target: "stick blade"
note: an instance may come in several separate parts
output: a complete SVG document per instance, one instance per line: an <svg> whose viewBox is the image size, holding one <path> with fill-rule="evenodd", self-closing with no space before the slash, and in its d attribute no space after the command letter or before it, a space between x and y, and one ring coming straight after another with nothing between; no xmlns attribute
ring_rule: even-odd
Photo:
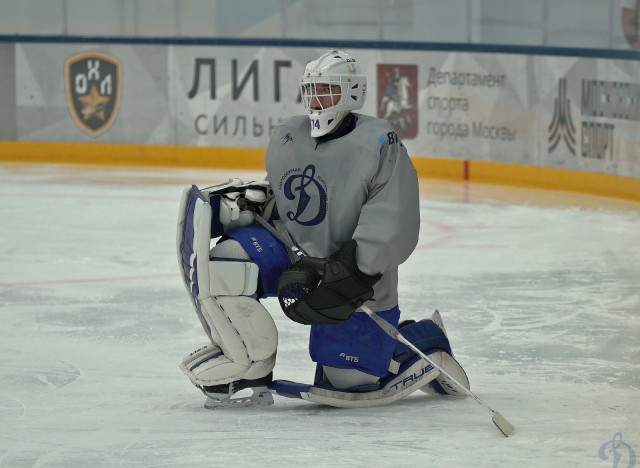
<svg viewBox="0 0 640 468"><path fill-rule="evenodd" d="M492 419L493 422L496 426L503 434L506 438L510 436L515 432L515 427L510 423L498 412L495 410Z"/></svg>

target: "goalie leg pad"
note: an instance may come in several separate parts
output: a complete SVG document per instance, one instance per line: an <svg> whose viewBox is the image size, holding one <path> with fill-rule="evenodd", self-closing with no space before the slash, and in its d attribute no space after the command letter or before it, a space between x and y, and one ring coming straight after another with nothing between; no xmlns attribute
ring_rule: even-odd
<svg viewBox="0 0 640 468"><path fill-rule="evenodd" d="M210 293L215 296L251 296L256 292L258 285L259 268L255 263L239 261L233 259L219 258L215 258L209 263Z"/></svg>
<svg viewBox="0 0 640 468"><path fill-rule="evenodd" d="M248 296L255 293L258 285L258 265L244 259L210 260L210 244L213 233L211 222L213 218L212 208L207 199L194 185L184 192L180 210L177 238L178 256L184 282L200 321L215 348L199 350L187 357L181 367L197 387L227 383L239 379L257 379L267 376L273 369L277 345L277 331L272 318L263 306L255 299Z"/></svg>
<svg viewBox="0 0 640 468"><path fill-rule="evenodd" d="M431 394L436 393L459 396L465 396L463 392L436 368L427 362L406 346L397 341L389 373L375 386L367 385L347 390L339 390L331 387L319 377L323 374L318 370L315 384L311 385L285 381L275 381L268 387L272 392L290 398L297 398L337 407L361 407L386 405L406 397L419 389ZM417 322L408 320L400 324L399 329L402 334L432 360L469 389L468 379L462 368L452 355L449 342L440 320L433 318Z"/></svg>
<svg viewBox="0 0 640 468"><path fill-rule="evenodd" d="M442 320L437 309L430 319L415 322L410 320L399 324L399 331L411 342L428 355L434 349L443 351L440 362L435 362L469 391L470 387L468 378L463 368L454 357ZM422 388L425 393L432 393L462 397L467 395L444 374L440 374L430 385ZM398 342L394 353L394 360L400 363L417 357L413 351L402 343Z"/></svg>
<svg viewBox="0 0 640 468"><path fill-rule="evenodd" d="M273 399L266 386L272 379L271 371L264 377L252 379L251 371L244 373L247 379L237 380L238 373L242 373L243 369L225 357L221 349L211 344L195 351L185 358L179 367L196 387L200 388L207 397L204 407L209 409L251 406L263 406L273 404ZM269 368L273 368L273 362L264 361L261 363ZM260 376L265 369L256 369ZM243 389L250 389L250 394L245 393ZM222 379L229 381L221 384ZM253 363L255 369L257 363ZM223 378L227 373L227 379Z"/></svg>
<svg viewBox="0 0 640 468"><path fill-rule="evenodd" d="M448 395L465 398L468 395L457 385L446 376L441 374L427 386L421 388L425 393L429 393L433 392L440 395ZM441 367L458 382L464 386L468 390L470 390L470 384L466 373L462 367L452 355L443 352L442 358Z"/></svg>
<svg viewBox="0 0 640 468"><path fill-rule="evenodd" d="M268 375L275 365L277 345L277 329L270 315L258 301L249 297L218 296L214 299L210 297L199 302L201 314L207 326L211 331L213 345L198 350L186 357L180 367L193 383L200 388L207 386L227 383L240 379L257 379Z"/></svg>
<svg viewBox="0 0 640 468"><path fill-rule="evenodd" d="M193 352L184 358L179 367L195 386L202 389L219 385L232 383L240 378L249 380L258 379L270 374L275 364L275 353L267 359L253 362L249 368L240 364L234 362L225 356L221 348L213 344L209 344Z"/></svg>
<svg viewBox="0 0 640 468"><path fill-rule="evenodd" d="M370 390L370 386L364 386L360 389L340 390L327 386L320 386L277 380L272 382L268 387L272 392L285 397L302 399L331 406L348 408L355 407L370 407L387 405L406 397L428 384L439 376L439 371L429 364L421 360L404 366L398 374L381 382L376 390ZM430 354L431 359L440 360L437 352Z"/></svg>
<svg viewBox="0 0 640 468"><path fill-rule="evenodd" d="M201 301L201 309L205 320L211 329L215 330L220 341L215 342L223 351L226 357L239 364L249 366L252 362L267 359L276 352L277 344L277 332L275 324L267 310L256 300L249 297L218 296L214 298L210 298Z"/></svg>

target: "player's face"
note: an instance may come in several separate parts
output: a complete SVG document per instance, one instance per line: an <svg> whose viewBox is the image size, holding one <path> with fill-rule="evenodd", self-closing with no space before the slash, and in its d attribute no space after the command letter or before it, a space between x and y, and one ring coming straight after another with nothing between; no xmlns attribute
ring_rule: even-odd
<svg viewBox="0 0 640 468"><path fill-rule="evenodd" d="M305 88L305 93L310 99L309 103L311 110L323 110L334 106L340 102L341 94L341 89L339 85L332 85L319 83L315 85L315 91L312 85L307 85Z"/></svg>

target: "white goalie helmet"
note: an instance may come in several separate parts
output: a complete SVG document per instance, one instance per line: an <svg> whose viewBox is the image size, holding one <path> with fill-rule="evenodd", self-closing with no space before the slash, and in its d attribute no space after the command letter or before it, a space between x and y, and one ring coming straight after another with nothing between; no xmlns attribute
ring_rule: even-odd
<svg viewBox="0 0 640 468"><path fill-rule="evenodd" d="M366 77L362 73L358 64L352 56L342 51L332 49L325 53L317 59L308 63L300 82L302 99L311 121L311 136L318 137L328 134L337 127L342 120L349 112L363 107L366 96Z"/></svg>

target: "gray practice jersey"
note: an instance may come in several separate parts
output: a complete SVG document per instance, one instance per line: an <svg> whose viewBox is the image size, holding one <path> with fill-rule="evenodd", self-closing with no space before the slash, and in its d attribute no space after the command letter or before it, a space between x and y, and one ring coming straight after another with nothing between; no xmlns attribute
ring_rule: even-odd
<svg viewBox="0 0 640 468"><path fill-rule="evenodd" d="M357 242L357 262L360 269L367 274L383 273L382 279L374 286L374 299L366 304L375 311L387 310L397 305L398 265L407 259L417 244L420 224L418 183L416 172L404 146L399 140L393 128L387 121L368 116L358 115L355 129L342 137L318 144L309 134L310 119L305 115L290 118L273 129L266 155L267 179L274 190L278 212L283 223L295 242L312 257L326 257L338 250L353 237Z"/></svg>

